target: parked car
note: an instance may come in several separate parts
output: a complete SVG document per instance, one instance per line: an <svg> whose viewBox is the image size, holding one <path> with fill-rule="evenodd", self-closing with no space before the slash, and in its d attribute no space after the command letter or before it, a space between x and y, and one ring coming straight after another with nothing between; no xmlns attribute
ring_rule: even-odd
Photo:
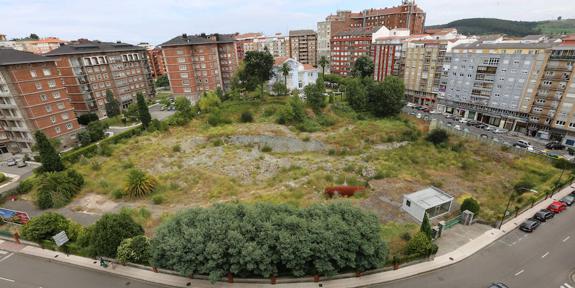
<svg viewBox="0 0 575 288"><path fill-rule="evenodd" d="M470 121L469 119L465 118L461 118L459 121L459 122L464 124Z"/></svg>
<svg viewBox="0 0 575 288"><path fill-rule="evenodd" d="M523 148L527 149L527 148L531 147L531 144L527 141L523 140L520 140L516 141L513 145L514 147Z"/></svg>
<svg viewBox="0 0 575 288"><path fill-rule="evenodd" d="M8 159L6 162L7 166L16 166L17 164L16 159L12 158Z"/></svg>
<svg viewBox="0 0 575 288"><path fill-rule="evenodd" d="M487 288L508 288L510 287L500 282L497 283L493 283Z"/></svg>
<svg viewBox="0 0 575 288"><path fill-rule="evenodd" d="M544 209L542 209L535 214L533 218L534 218L541 222L545 222L550 219L554 217L555 214L552 212L548 210Z"/></svg>
<svg viewBox="0 0 575 288"><path fill-rule="evenodd" d="M486 134L481 134L480 137L482 138L486 138L487 139L490 137Z"/></svg>
<svg viewBox="0 0 575 288"><path fill-rule="evenodd" d="M407 107L414 107L417 106L413 103L408 102L407 105Z"/></svg>
<svg viewBox="0 0 575 288"><path fill-rule="evenodd" d="M569 195L564 197L560 200L560 201L564 203L568 206L572 206L575 201L575 196Z"/></svg>
<svg viewBox="0 0 575 288"><path fill-rule="evenodd" d="M493 130L494 133L501 134L507 133L508 131L507 129L499 128L495 128L497 129Z"/></svg>
<svg viewBox="0 0 575 288"><path fill-rule="evenodd" d="M416 118L421 119L422 118L422 114L421 113L417 113Z"/></svg>
<svg viewBox="0 0 575 288"><path fill-rule="evenodd" d="M486 127L484 129L487 131L493 131L497 128L495 127L490 125L486 125Z"/></svg>
<svg viewBox="0 0 575 288"><path fill-rule="evenodd" d="M565 208L567 207L565 203L558 201L554 201L553 203L549 205L546 209L556 214L558 214L567 209Z"/></svg>
<svg viewBox="0 0 575 288"><path fill-rule="evenodd" d="M540 224L540 222L538 220L531 218L529 219L528 219L521 224L519 228L523 231L526 232L533 232Z"/></svg>
<svg viewBox="0 0 575 288"><path fill-rule="evenodd" d="M461 126L459 125L455 125L454 128L456 130L461 131Z"/></svg>
<svg viewBox="0 0 575 288"><path fill-rule="evenodd" d="M26 167L27 165L26 161L22 160L18 160L20 161L17 161L17 167L20 168Z"/></svg>
<svg viewBox="0 0 575 288"><path fill-rule="evenodd" d="M478 123L480 124L476 125L477 128L481 129L485 129L489 126L483 123Z"/></svg>
<svg viewBox="0 0 575 288"><path fill-rule="evenodd" d="M432 110L428 113L433 114L440 114L442 113L436 110Z"/></svg>
<svg viewBox="0 0 575 288"><path fill-rule="evenodd" d="M555 150L561 150L565 149L565 146L561 143L557 141L553 141L548 143L544 146L548 149Z"/></svg>

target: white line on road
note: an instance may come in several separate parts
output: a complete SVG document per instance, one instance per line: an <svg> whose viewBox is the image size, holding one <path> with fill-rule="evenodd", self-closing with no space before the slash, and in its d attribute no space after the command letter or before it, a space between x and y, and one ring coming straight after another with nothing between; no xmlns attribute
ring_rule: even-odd
<svg viewBox="0 0 575 288"><path fill-rule="evenodd" d="M551 253L547 252L545 254L540 257L543 258L544 258L550 254Z"/></svg>
<svg viewBox="0 0 575 288"><path fill-rule="evenodd" d="M12 256L14 254L12 253L9 254L1 259L0 258L0 262L2 262L6 260Z"/></svg>
<svg viewBox="0 0 575 288"><path fill-rule="evenodd" d="M4 255L9 253L6 251L0 250L0 255Z"/></svg>
<svg viewBox="0 0 575 288"><path fill-rule="evenodd" d="M12 282L12 283L16 281L14 280L5 278L1 277L0 276L0 280L9 281L7 282Z"/></svg>
<svg viewBox="0 0 575 288"><path fill-rule="evenodd" d="M570 239L570 236L568 236L561 241L564 242L565 242Z"/></svg>
<svg viewBox="0 0 575 288"><path fill-rule="evenodd" d="M524 270L522 270L518 272L514 275L517 276L518 276L524 272Z"/></svg>
<svg viewBox="0 0 575 288"><path fill-rule="evenodd" d="M564 283L562 286L564 285L566 288L572 288L574 287L568 284L569 283Z"/></svg>

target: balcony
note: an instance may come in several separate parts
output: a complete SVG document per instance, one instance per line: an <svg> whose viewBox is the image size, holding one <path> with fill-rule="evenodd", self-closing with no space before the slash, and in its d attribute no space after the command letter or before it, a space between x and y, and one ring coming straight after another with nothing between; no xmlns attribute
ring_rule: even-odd
<svg viewBox="0 0 575 288"><path fill-rule="evenodd" d="M2 128L6 131L19 132L28 132L28 129L24 127L15 127L17 126L11 127L7 126Z"/></svg>
<svg viewBox="0 0 575 288"><path fill-rule="evenodd" d="M0 104L0 109L13 109L18 107L14 104Z"/></svg>

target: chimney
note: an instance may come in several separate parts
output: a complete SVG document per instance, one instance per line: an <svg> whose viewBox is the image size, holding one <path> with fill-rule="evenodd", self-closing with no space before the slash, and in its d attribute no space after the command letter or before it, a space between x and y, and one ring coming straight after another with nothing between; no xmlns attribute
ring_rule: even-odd
<svg viewBox="0 0 575 288"><path fill-rule="evenodd" d="M187 38L187 34L185 32L183 35L182 33L182 38L186 39Z"/></svg>

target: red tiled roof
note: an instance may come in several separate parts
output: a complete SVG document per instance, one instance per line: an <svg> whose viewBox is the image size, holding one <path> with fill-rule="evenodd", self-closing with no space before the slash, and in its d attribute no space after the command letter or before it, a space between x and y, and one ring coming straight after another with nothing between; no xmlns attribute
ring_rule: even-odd
<svg viewBox="0 0 575 288"><path fill-rule="evenodd" d="M313 65L309 64L303 64L304 70L314 70L315 68Z"/></svg>
<svg viewBox="0 0 575 288"><path fill-rule="evenodd" d="M274 64L275 66L279 66L281 65L289 59L289 57L281 56L283 57L276 57L274 60Z"/></svg>

